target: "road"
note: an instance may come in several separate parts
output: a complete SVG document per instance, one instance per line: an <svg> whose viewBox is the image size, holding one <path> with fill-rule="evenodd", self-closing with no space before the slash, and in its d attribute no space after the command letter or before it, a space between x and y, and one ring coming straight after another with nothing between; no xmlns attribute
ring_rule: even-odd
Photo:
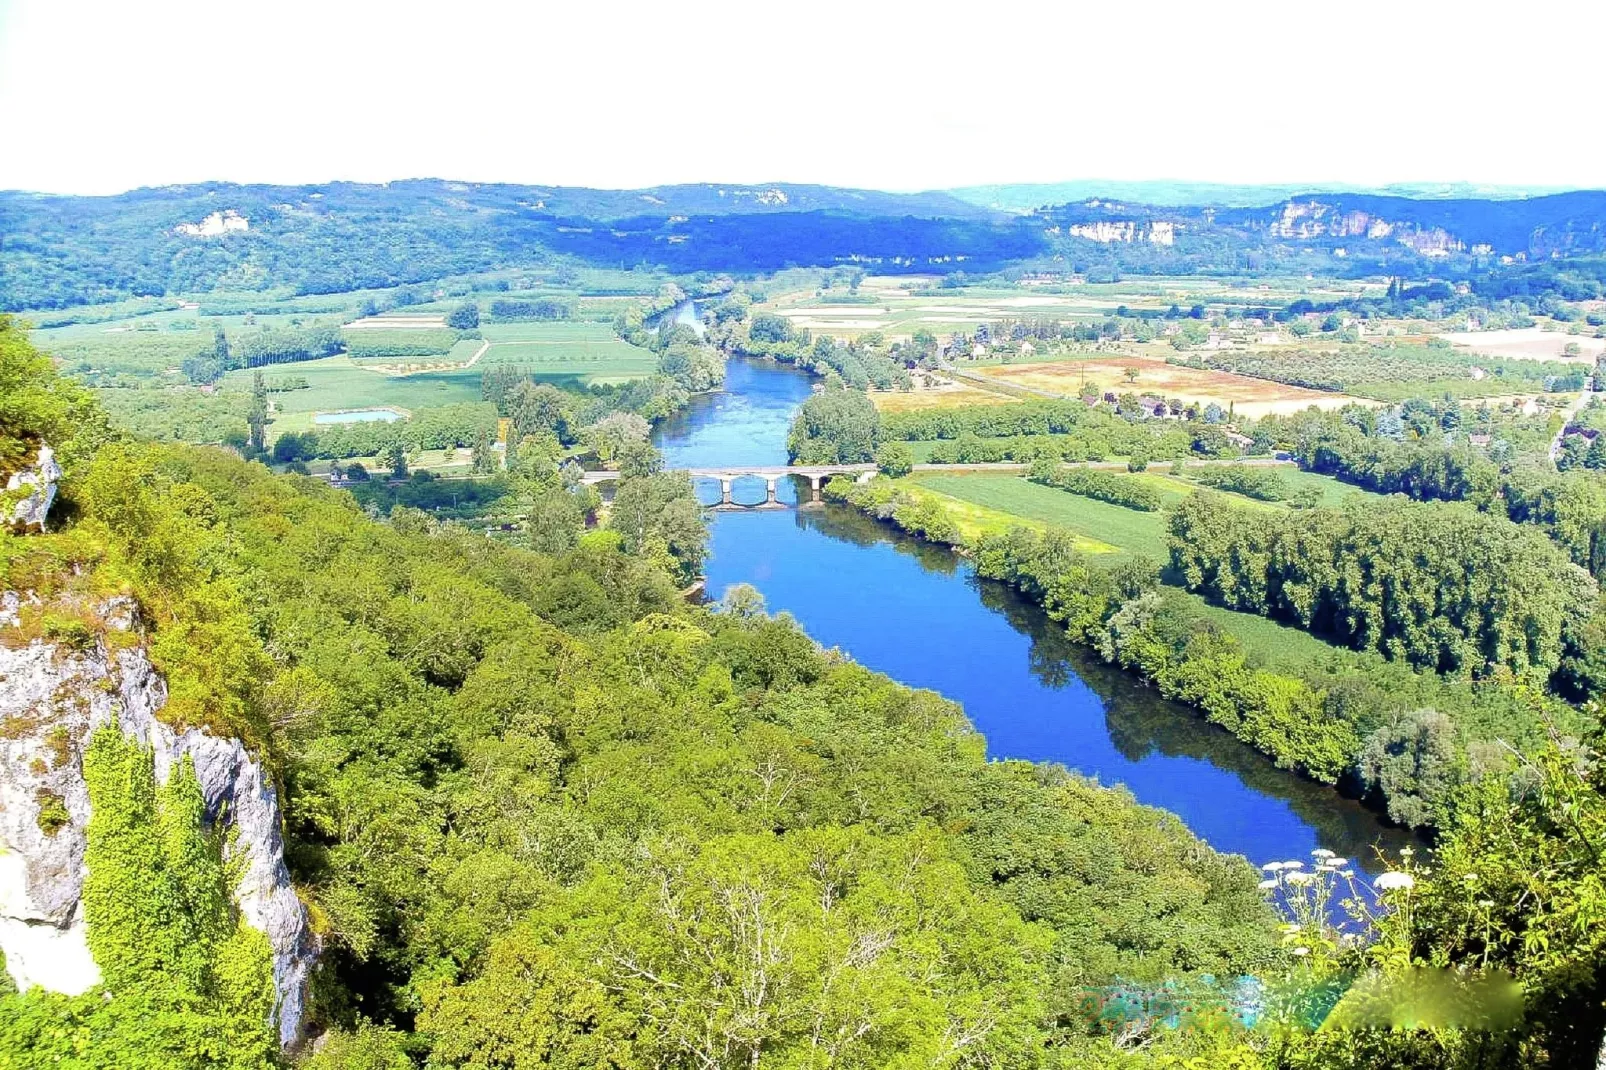
<svg viewBox="0 0 1606 1070"><path fill-rule="evenodd" d="M1595 396L1591 391L1585 390L1563 410L1563 422L1553 437L1549 451L1549 457L1554 464L1559 455L1565 436L1566 431L1574 416L1588 403L1589 399Z"/></svg>

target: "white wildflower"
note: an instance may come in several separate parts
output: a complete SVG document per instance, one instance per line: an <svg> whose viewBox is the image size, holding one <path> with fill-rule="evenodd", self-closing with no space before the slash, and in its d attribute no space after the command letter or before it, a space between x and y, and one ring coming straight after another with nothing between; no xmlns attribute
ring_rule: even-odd
<svg viewBox="0 0 1606 1070"><path fill-rule="evenodd" d="M1493 901L1488 899L1483 899L1478 901L1477 905L1481 908L1487 910L1492 909L1495 905Z"/></svg>
<svg viewBox="0 0 1606 1070"><path fill-rule="evenodd" d="M1294 955L1303 957L1309 954L1309 948L1301 946L1293 948L1292 952Z"/></svg>
<svg viewBox="0 0 1606 1070"><path fill-rule="evenodd" d="M1310 852L1313 857L1324 860L1334 857L1335 853L1329 850L1318 848Z"/></svg>
<svg viewBox="0 0 1606 1070"><path fill-rule="evenodd" d="M1463 880L1470 883L1475 882L1479 879L1478 874L1474 872L1469 872L1463 876Z"/></svg>
<svg viewBox="0 0 1606 1070"><path fill-rule="evenodd" d="M1348 865L1348 859L1341 857L1334 857L1327 860L1326 865L1335 870Z"/></svg>
<svg viewBox="0 0 1606 1070"><path fill-rule="evenodd" d="M1275 873L1283 868L1283 864L1279 862L1272 862L1263 864L1261 868L1265 871Z"/></svg>
<svg viewBox="0 0 1606 1070"><path fill-rule="evenodd" d="M1346 869L1342 871L1341 875L1347 878L1352 878L1356 875L1353 869Z"/></svg>
<svg viewBox="0 0 1606 1070"><path fill-rule="evenodd" d="M1375 881L1376 886L1380 891L1408 890L1414 887L1414 879L1410 874L1396 871L1382 873Z"/></svg>
<svg viewBox="0 0 1606 1070"><path fill-rule="evenodd" d="M1284 869L1292 870L1301 869L1303 866L1303 862L1296 860L1292 860L1290 861L1285 861L1282 865Z"/></svg>
<svg viewBox="0 0 1606 1070"><path fill-rule="evenodd" d="M1262 890L1269 890L1278 887L1279 882L1275 879L1267 879L1259 882L1258 887Z"/></svg>
<svg viewBox="0 0 1606 1070"><path fill-rule="evenodd" d="M1314 874L1302 872L1292 872L1285 875L1285 880L1292 885L1302 887L1313 883L1316 879Z"/></svg>

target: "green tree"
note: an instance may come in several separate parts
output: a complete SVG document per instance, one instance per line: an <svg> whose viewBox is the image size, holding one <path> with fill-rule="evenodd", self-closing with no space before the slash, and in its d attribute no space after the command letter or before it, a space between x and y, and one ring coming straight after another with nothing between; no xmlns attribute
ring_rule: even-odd
<svg viewBox="0 0 1606 1070"><path fill-rule="evenodd" d="M445 322L448 327L461 331L476 329L480 324L480 316L478 304L470 300L455 307L447 314Z"/></svg>
<svg viewBox="0 0 1606 1070"><path fill-rule="evenodd" d="M268 407L267 390L263 374L260 370L253 373L251 401L247 414L249 430L249 445L252 452L260 455L265 449L265 430L268 418Z"/></svg>
<svg viewBox="0 0 1606 1070"><path fill-rule="evenodd" d="M650 474L627 474L619 482L609 514L608 528L623 535L625 552L659 557L681 583L689 583L700 574L708 533L692 484L683 473L659 472Z"/></svg>
<svg viewBox="0 0 1606 1070"><path fill-rule="evenodd" d="M885 475L896 478L909 474L915 462L913 451L906 443L897 441L887 441L877 447L875 454L875 462L879 470Z"/></svg>
<svg viewBox="0 0 1606 1070"><path fill-rule="evenodd" d="M880 419L874 404L863 391L847 389L826 389L810 396L800 407L789 430L788 449L792 462L803 464L836 463L860 463L872 461L879 438Z"/></svg>
<svg viewBox="0 0 1606 1070"><path fill-rule="evenodd" d="M392 479L405 479L409 472L406 445L398 439L393 439L382 447L377 458L380 463L389 469Z"/></svg>

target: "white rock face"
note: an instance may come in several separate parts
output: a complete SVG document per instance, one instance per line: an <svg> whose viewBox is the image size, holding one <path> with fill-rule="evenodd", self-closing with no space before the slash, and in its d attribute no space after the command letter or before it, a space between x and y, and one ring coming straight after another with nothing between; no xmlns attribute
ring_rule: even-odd
<svg viewBox="0 0 1606 1070"><path fill-rule="evenodd" d="M14 650L0 644L0 942L9 972L20 988L35 984L69 994L82 993L100 980L89 951L80 903L84 874L85 831L91 809L80 760L91 734L103 724L116 724L125 735L153 748L156 779L164 783L184 755L190 755L205 799L208 821L222 820L236 831L226 851L244 869L234 897L246 921L267 936L272 948L280 1042L288 1047L301 1038L308 976L318 954L317 942L285 866L276 791L264 770L237 739L223 739L195 729L179 734L155 716L168 699L165 683L140 647L109 653L99 647L81 652L37 641ZM15 627L20 599L10 592L0 597L0 627ZM65 809L66 821L49 834L39 826L41 808ZM109 627L130 627L129 605L105 606Z"/></svg>
<svg viewBox="0 0 1606 1070"><path fill-rule="evenodd" d="M7 481L6 491L17 491L27 487L34 488L32 492L14 505L11 520L14 525L44 528L46 517L56 495L58 482L63 473L55 459L53 449L47 445L40 445L37 462L34 466L12 474Z"/></svg>

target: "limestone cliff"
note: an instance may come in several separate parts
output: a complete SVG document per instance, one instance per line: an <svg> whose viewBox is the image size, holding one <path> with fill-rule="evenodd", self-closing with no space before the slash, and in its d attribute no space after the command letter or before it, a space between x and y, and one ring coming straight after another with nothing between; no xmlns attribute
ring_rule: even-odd
<svg viewBox="0 0 1606 1070"><path fill-rule="evenodd" d="M91 643L74 648L38 640L23 643L17 628L21 598L9 592L0 595L0 947L14 981L75 995L97 984L100 975L89 952L80 900L84 875L85 832L91 807L80 759L93 731L108 723L153 749L157 780L164 783L181 757L189 754L206 801L208 821L222 821L233 830L225 850L242 872L234 897L246 921L267 936L272 948L279 1037L288 1046L301 1037L308 974L317 957L317 942L285 866L277 792L263 767L238 740L221 738L200 730L177 732L157 717L167 698L166 685L133 635L130 645ZM128 634L134 626L131 604L114 599L98 609L108 632Z"/></svg>
<svg viewBox="0 0 1606 1070"><path fill-rule="evenodd" d="M46 518L56 496L57 484L63 473L55 458L54 450L49 445L41 445L37 452L36 464L10 475L5 487L11 507L11 524L20 527L32 527L42 530L45 526Z"/></svg>

